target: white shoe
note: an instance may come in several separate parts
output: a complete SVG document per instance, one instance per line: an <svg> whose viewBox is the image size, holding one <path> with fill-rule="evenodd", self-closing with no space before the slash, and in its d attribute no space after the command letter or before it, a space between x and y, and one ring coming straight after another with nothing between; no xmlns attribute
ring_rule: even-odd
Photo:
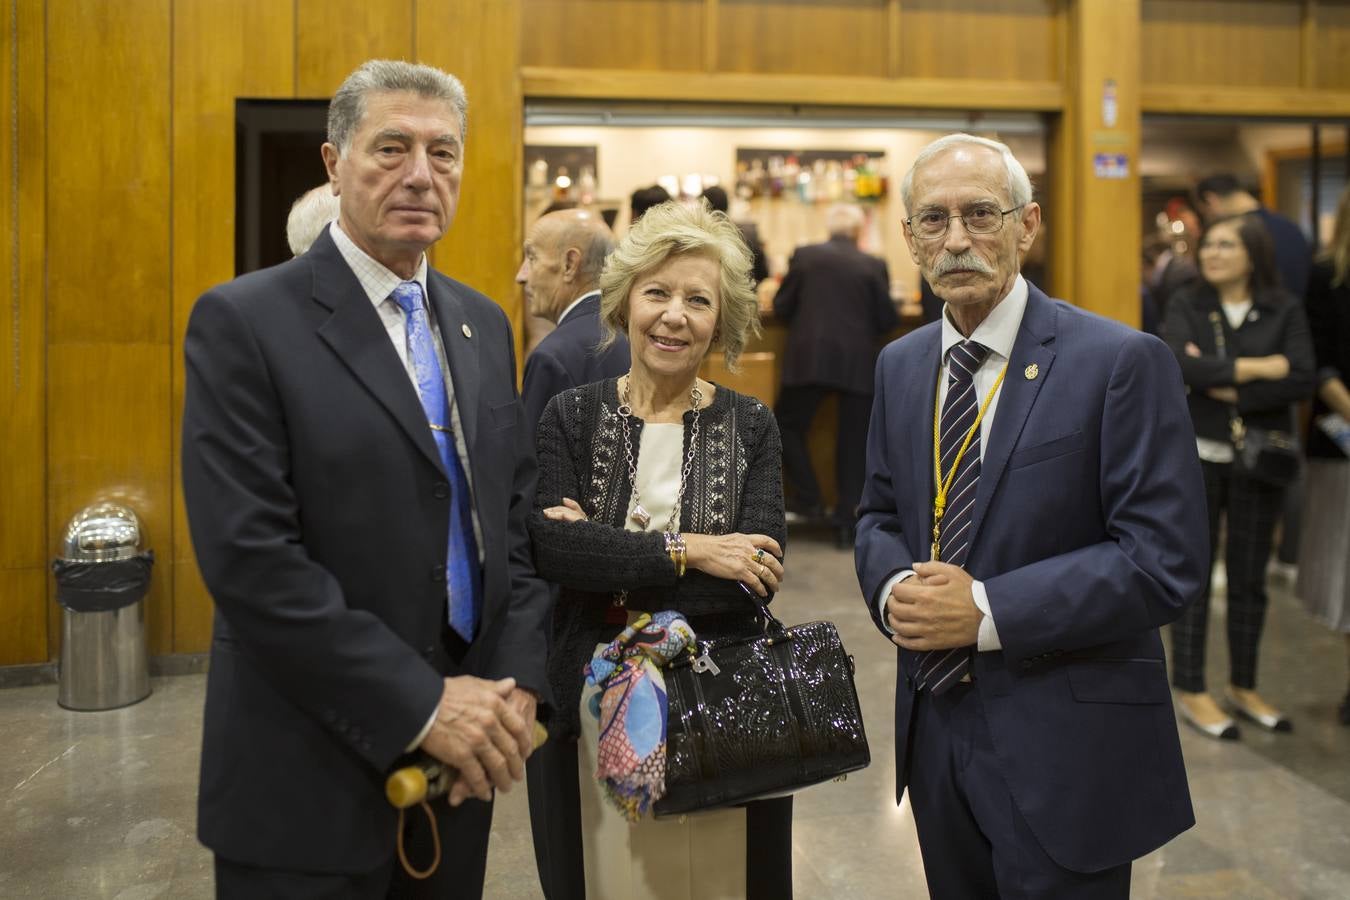
<svg viewBox="0 0 1350 900"><path fill-rule="evenodd" d="M1227 704L1240 716L1270 731L1283 733L1292 732L1292 722L1280 713L1273 714L1260 713L1246 706L1234 695L1229 691L1225 691L1225 699Z"/></svg>
<svg viewBox="0 0 1350 900"><path fill-rule="evenodd" d="M1229 717L1212 724L1203 724L1196 719L1185 704L1178 703L1176 707L1182 719L1194 728L1210 737L1222 740L1239 740L1240 734L1237 724Z"/></svg>

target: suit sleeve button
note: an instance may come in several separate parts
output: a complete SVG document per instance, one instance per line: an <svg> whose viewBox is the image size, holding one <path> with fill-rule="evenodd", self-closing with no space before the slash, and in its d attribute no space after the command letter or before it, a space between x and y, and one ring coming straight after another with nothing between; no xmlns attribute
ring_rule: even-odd
<svg viewBox="0 0 1350 900"><path fill-rule="evenodd" d="M432 568L430 575L430 580L434 582L443 582L446 578L446 569L445 565L437 565Z"/></svg>
<svg viewBox="0 0 1350 900"><path fill-rule="evenodd" d="M433 488L433 497L440 499L445 499L449 497L450 493L448 482L437 482Z"/></svg>

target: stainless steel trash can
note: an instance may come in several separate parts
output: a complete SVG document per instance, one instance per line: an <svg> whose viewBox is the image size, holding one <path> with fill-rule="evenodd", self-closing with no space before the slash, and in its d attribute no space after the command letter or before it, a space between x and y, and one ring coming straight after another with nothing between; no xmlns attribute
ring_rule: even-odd
<svg viewBox="0 0 1350 900"><path fill-rule="evenodd" d="M58 701L62 707L77 710L106 710L134 704L150 694L143 600L149 586L154 553L141 548L142 534L138 518L130 508L114 503L99 503L82 510L67 524L60 556L52 563L57 582L57 598L63 609Z"/></svg>

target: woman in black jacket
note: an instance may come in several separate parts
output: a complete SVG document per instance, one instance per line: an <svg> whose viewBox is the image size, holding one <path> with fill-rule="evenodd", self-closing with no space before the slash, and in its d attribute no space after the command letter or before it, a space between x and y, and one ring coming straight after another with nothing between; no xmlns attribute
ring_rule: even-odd
<svg viewBox="0 0 1350 900"><path fill-rule="evenodd" d="M687 822L645 819L631 825L600 800L595 781L595 718L580 710L583 669L599 646L615 638L635 613L675 609L684 614L700 640L749 634L761 628L750 592L768 599L778 588L785 535L780 439L772 412L759 401L697 377L710 348L718 347L733 367L750 334L759 332L757 304L750 282L750 254L736 228L723 214L670 202L650 209L617 246L601 275L603 329L627 333L633 358L629 374L569 390L550 400L537 431L539 470L536 509L530 520L537 571L562 587L553 618L549 671L556 709L540 772L530 783L536 850L549 899L688 896L791 898L791 797L757 802L740 809L698 814ZM536 783L545 802L536 804Z"/></svg>
<svg viewBox="0 0 1350 900"><path fill-rule="evenodd" d="M1220 515L1226 513L1227 632L1230 657L1228 705L1241 716L1269 730L1290 731L1290 722L1256 693L1257 651L1267 606L1265 572L1284 488L1250 476L1235 462L1234 417L1248 428L1293 432L1293 405L1312 394L1314 366L1308 326L1302 305L1278 287L1270 239L1257 218L1244 216L1212 221L1198 244L1201 279L1169 304L1164 334L1181 364L1206 485L1212 553L1217 555ZM1237 726L1205 690L1204 667L1209 585L1172 627L1173 675L1182 717L1208 736L1237 739Z"/></svg>
<svg viewBox="0 0 1350 900"><path fill-rule="evenodd" d="M1310 614L1344 636L1350 653L1350 454L1322 427L1326 416L1337 415L1350 423L1350 269L1350 188L1341 197L1331 242L1325 255L1314 264L1309 281L1307 309L1316 357L1318 387L1307 448L1308 464L1308 493L1305 501L1297 592ZM1350 727L1350 689L1339 708L1339 723Z"/></svg>

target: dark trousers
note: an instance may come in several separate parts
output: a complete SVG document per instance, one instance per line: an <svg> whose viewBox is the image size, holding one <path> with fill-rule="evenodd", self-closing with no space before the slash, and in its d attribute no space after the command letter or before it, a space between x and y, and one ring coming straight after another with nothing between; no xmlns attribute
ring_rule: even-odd
<svg viewBox="0 0 1350 900"><path fill-rule="evenodd" d="M836 444L836 525L854 527L865 474L866 441L873 397L869 394L859 394L812 386L783 386L775 410L782 440L785 478L793 493L794 506L804 508L818 507L821 503L820 487L810 459L807 437L819 405L828 394L836 394L838 403Z"/></svg>
<svg viewBox="0 0 1350 900"><path fill-rule="evenodd" d="M532 754L526 765L530 819L537 867L545 900L586 900L582 844L582 831L579 790L577 740L549 740Z"/></svg>
<svg viewBox="0 0 1350 900"><path fill-rule="evenodd" d="M531 825L541 882L546 900L586 900L582 854L582 834L576 741L548 741L527 763ZM792 846L791 837L792 797L753 802L746 806L746 894L747 900L790 900L792 893Z"/></svg>
<svg viewBox="0 0 1350 900"><path fill-rule="evenodd" d="M1073 898L1080 900L1128 900L1131 867L1129 863L1096 873L1079 873L1061 867L1047 855L1018 810L1000 770L979 697L971 684L961 683L936 697L924 690L917 694L909 736L908 793L914 814L929 892L935 900L974 900L978 898Z"/></svg>
<svg viewBox="0 0 1350 900"><path fill-rule="evenodd" d="M1221 515L1226 514L1227 529L1224 554L1227 583L1227 632L1230 660L1230 683L1238 688L1255 689L1258 649L1268 602L1265 582L1267 563L1271 553L1274 529L1283 499L1283 489L1234 474L1232 465L1202 462L1208 508L1212 566L1217 552ZM1211 586L1207 577L1204 593L1172 625L1173 684L1182 691L1195 692L1205 691L1205 649Z"/></svg>
<svg viewBox="0 0 1350 900"><path fill-rule="evenodd" d="M408 876L395 854L374 871L354 874L313 873L259 868L215 857L216 897L223 900L406 900L479 900L482 896L493 804L470 799L454 810L442 799L430 804L436 816L440 843L441 860L435 874L421 881ZM407 811L403 844L410 863L419 870L427 868L434 857L431 827L421 807Z"/></svg>

